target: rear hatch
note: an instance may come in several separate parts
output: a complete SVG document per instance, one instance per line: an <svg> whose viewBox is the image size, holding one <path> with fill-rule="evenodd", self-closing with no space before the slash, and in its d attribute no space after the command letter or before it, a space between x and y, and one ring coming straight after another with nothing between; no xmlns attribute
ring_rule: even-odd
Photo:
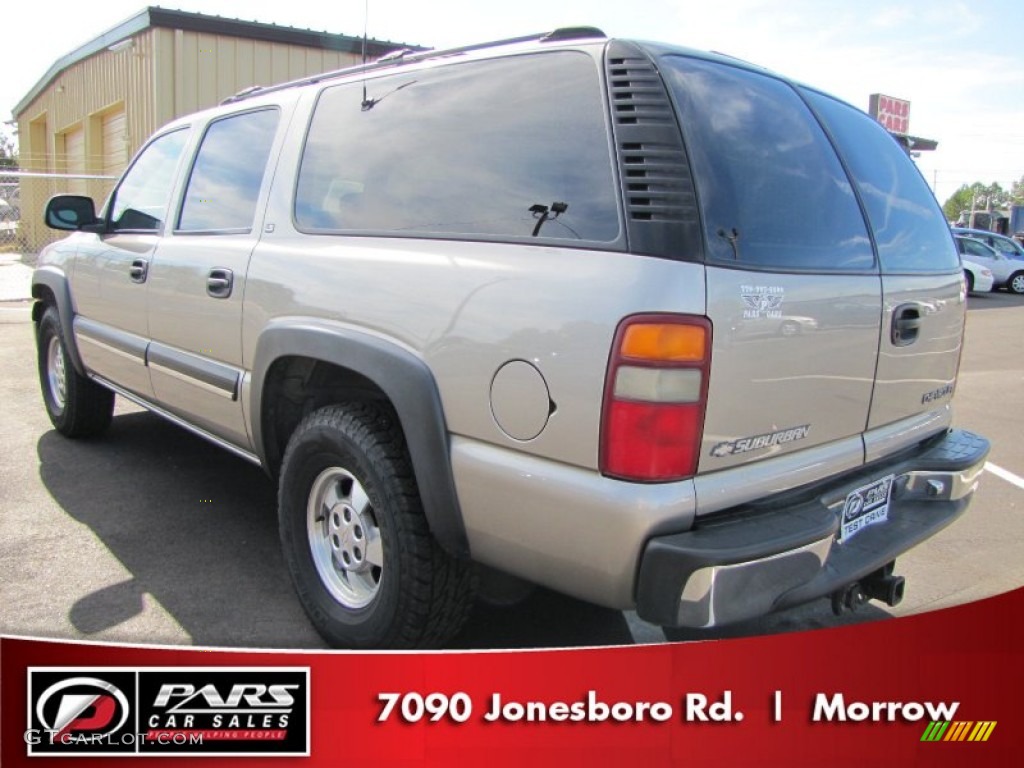
<svg viewBox="0 0 1024 768"><path fill-rule="evenodd" d="M824 122L853 178L869 220L880 265L883 308L878 365L866 440L868 462L945 425L951 420L950 406L959 365L966 308L966 292L958 255L940 207L915 166L896 142L865 114L822 94L805 90L805 96Z"/></svg>
<svg viewBox="0 0 1024 768"><path fill-rule="evenodd" d="M902 447L948 424L948 404L957 370L964 315L961 271L950 234L931 193L905 153L883 129L863 113L823 95L726 61L667 54L659 58L660 69L676 104L703 218L706 252L707 314L714 326L710 382L699 468L701 475L821 446L831 448L803 455L825 475L864 461L864 436L868 432L868 459Z"/></svg>

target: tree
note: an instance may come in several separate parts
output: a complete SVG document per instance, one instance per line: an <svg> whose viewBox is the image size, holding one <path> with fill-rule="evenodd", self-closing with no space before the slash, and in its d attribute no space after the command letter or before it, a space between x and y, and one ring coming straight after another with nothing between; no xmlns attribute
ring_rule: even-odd
<svg viewBox="0 0 1024 768"><path fill-rule="evenodd" d="M1014 181L1012 184L1010 195L1011 200L1009 201L1014 205L1024 205L1024 176L1022 176L1020 180Z"/></svg>
<svg viewBox="0 0 1024 768"><path fill-rule="evenodd" d="M0 127L0 168L18 168L18 163L17 128L15 122L12 121L3 123L3 127Z"/></svg>
<svg viewBox="0 0 1024 768"><path fill-rule="evenodd" d="M962 212L993 210L1006 208L1010 203L1011 197L997 182L987 185L975 181L972 185L964 184L943 204L943 211L948 221L956 221ZM1013 187L1018 188L1018 182Z"/></svg>

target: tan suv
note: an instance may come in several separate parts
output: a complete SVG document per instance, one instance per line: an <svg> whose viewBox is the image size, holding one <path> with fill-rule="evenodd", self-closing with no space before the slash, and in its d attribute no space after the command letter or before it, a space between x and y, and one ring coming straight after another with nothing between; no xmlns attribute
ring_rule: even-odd
<svg viewBox="0 0 1024 768"><path fill-rule="evenodd" d="M46 208L48 224L76 232L42 253L33 288L43 397L54 426L68 437L96 435L109 424L115 392L246 458L279 479L280 538L297 593L318 630L332 643L358 648L441 645L460 629L473 598L478 564L670 627L704 627L735 621L829 595L838 610L874 597L895 605L904 582L892 573L895 558L955 519L967 507L988 449L985 439L949 427L966 309L962 270L942 212L910 160L878 124L841 101L735 60L679 48L607 39L594 29L575 29L468 48L419 54L251 92L163 127L141 150L98 215L87 197L58 196Z"/></svg>

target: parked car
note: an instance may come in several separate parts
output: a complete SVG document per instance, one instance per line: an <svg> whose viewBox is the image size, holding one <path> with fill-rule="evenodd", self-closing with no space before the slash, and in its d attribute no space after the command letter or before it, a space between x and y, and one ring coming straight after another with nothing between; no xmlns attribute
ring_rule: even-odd
<svg viewBox="0 0 1024 768"><path fill-rule="evenodd" d="M216 108L172 121L143 146L98 215L88 197L57 196L45 208L47 224L73 234L43 251L32 282L43 403L57 431L72 438L95 435L109 426L115 392L264 468L278 480L279 529L288 570L311 621L331 644L360 647L442 645L462 624L475 593L496 570L668 626L704 627L737 621L826 596L838 612L875 598L893 606L904 594L894 559L955 520L968 507L989 449L986 439L952 427L952 407L966 308L962 267L941 211L913 163L878 123L851 105L733 59L671 46L608 39L589 28L454 50L425 52L241 94ZM745 334L728 333L737 317Z"/></svg>
<svg viewBox="0 0 1024 768"><path fill-rule="evenodd" d="M20 211L5 200L0 197L0 242L14 239L17 235L20 222Z"/></svg>
<svg viewBox="0 0 1024 768"><path fill-rule="evenodd" d="M957 235L954 239L961 256L990 269L994 279L994 289L1005 288L1013 293L1024 294L1024 262L1009 258L979 240L969 237Z"/></svg>
<svg viewBox="0 0 1024 768"><path fill-rule="evenodd" d="M994 279L991 270L966 258L962 257L961 261L964 268L964 273L968 292L982 293L993 291Z"/></svg>
<svg viewBox="0 0 1024 768"><path fill-rule="evenodd" d="M952 228L954 235L970 237L979 240L1008 258L1019 260L1024 260L1024 246L1015 238L1006 236L983 230L960 228Z"/></svg>

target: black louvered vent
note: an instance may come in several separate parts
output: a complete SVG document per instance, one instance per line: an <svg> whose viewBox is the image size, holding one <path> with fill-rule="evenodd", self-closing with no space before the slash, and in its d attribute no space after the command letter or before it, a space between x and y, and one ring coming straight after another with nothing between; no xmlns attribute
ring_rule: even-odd
<svg viewBox="0 0 1024 768"><path fill-rule="evenodd" d="M678 148L653 142L637 143L626 142L619 145L624 176L623 180L630 217L635 220L696 221L696 210L689 167Z"/></svg>
<svg viewBox="0 0 1024 768"><path fill-rule="evenodd" d="M623 194L630 231L630 248L635 251L674 258L701 258L699 219L693 180L674 111L660 75L648 57L634 45L615 41L609 47L606 60L608 84Z"/></svg>
<svg viewBox="0 0 1024 768"><path fill-rule="evenodd" d="M648 59L639 57L609 58L609 82L616 122L620 125L655 124L669 124L674 122L674 116L660 76Z"/></svg>

